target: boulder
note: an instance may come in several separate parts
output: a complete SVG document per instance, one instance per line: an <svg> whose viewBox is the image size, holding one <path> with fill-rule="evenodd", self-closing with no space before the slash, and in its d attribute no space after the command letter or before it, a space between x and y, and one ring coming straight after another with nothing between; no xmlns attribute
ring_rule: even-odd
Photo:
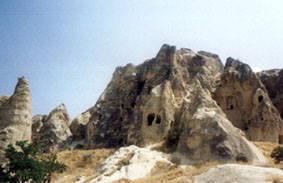
<svg viewBox="0 0 283 183"><path fill-rule="evenodd" d="M218 85L224 69L223 65L217 55L203 51L196 53L188 49L182 49L178 50L173 46L163 45L155 58L145 61L143 64L136 66L129 64L124 67L118 67L115 71L111 81L91 111L89 120L86 126L86 140L90 148L107 147L119 147L132 144L143 146L166 140L167 145L190 158L192 162L197 163L205 161L233 161L256 162L265 162L265 159L260 151L251 143L247 140L241 130L234 127L221 108L217 104L212 97Z"/></svg>
<svg viewBox="0 0 283 183"><path fill-rule="evenodd" d="M33 120L32 131L33 131L32 138L33 142L39 144L42 148L44 152L47 152L60 150L66 148L71 136L71 133L69 128L70 120L67 110L64 104L61 104L49 113L49 115L38 115L34 117L33 116L32 122Z"/></svg>
<svg viewBox="0 0 283 183"><path fill-rule="evenodd" d="M244 131L249 139L253 141L262 141L279 142L279 137L282 133L282 121L280 116L269 97L264 85L259 78L248 65L232 58L228 58L226 63L225 68L213 97L216 100L218 104L226 114L227 118L232 122L234 126Z"/></svg>
<svg viewBox="0 0 283 183"><path fill-rule="evenodd" d="M29 87L28 81L23 77L19 77L18 81L13 94L9 97L1 97L0 100L0 154L4 154L3 153L9 143L13 144L17 141L26 141L31 142L31 136L32 114L32 100L31 93Z"/></svg>
<svg viewBox="0 0 283 183"><path fill-rule="evenodd" d="M194 183L282 183L283 181L283 171L279 169L275 168L270 168L253 166L247 165L231 164L227 164L225 165L220 165L214 168L211 168L207 171L201 174L194 177Z"/></svg>

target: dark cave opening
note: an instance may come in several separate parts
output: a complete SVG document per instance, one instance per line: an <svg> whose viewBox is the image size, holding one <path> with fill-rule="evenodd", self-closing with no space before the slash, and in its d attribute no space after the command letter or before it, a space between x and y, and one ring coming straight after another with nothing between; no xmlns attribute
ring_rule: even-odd
<svg viewBox="0 0 283 183"><path fill-rule="evenodd" d="M139 81L137 85L137 95L139 95L142 91L144 87L145 83L145 81Z"/></svg>
<svg viewBox="0 0 283 183"><path fill-rule="evenodd" d="M159 115L157 115L156 124L160 124L161 122L161 116Z"/></svg>
<svg viewBox="0 0 283 183"><path fill-rule="evenodd" d="M258 101L260 104L263 100L263 96L261 95L259 96L258 97Z"/></svg>
<svg viewBox="0 0 283 183"><path fill-rule="evenodd" d="M147 122L148 126L151 126L155 118L155 114L153 113L152 113L148 115L147 118Z"/></svg>

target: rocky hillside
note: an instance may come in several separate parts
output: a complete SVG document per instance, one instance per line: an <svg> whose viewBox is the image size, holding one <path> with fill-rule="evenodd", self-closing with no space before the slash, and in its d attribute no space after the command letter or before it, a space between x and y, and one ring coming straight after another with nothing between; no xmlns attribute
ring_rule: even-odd
<svg viewBox="0 0 283 183"><path fill-rule="evenodd" d="M282 132L282 120L277 109L273 105L265 87L259 78L248 65L229 57L224 66L217 55L202 51L195 53L188 49L176 50L175 46L163 45L155 58L146 61L142 64L137 66L130 65L116 68L111 81L95 105L72 122L73 134L79 139L85 138L88 148L119 147L134 144L140 146L144 146L165 140L167 147L190 158L191 162L199 163L205 161L229 161L260 162L265 161L260 151L247 140L278 142Z"/></svg>
<svg viewBox="0 0 283 183"><path fill-rule="evenodd" d="M27 140L42 145L44 152L68 150L59 154L63 161L67 161L72 168L67 171L63 178L55 178L56 182L75 182L79 183L112 182L161 182L171 182L218 182L268 182L270 177L275 180L277 176L282 178L283 174L282 170L250 165L270 165L268 155L252 142L272 143L276 145L283 142L282 102L283 98L283 71L279 69L254 73L248 65L236 59L228 58L224 65L216 54L201 51L197 52L184 48L177 50L175 46L163 45L155 57L137 66L130 64L116 69L110 82L94 106L91 107L73 120L69 117L66 106L62 103L48 114L32 116L32 101L28 81L23 77L19 78L14 93L10 96L0 96L0 156L8 143L14 143L19 140ZM238 173L219 180L219 178L234 171ZM78 167L72 165L78 161L84 162ZM71 150L76 146L87 150ZM254 178L249 178L249 174L254 174ZM85 172L83 176L78 174Z"/></svg>
<svg viewBox="0 0 283 183"><path fill-rule="evenodd" d="M70 142L71 133L69 127L70 123L70 119L66 108L64 104L61 104L49 113L49 115L38 115L32 118L32 141L38 144L42 147L45 152L53 151L57 151L61 149L66 149L66 145L68 144L68 139Z"/></svg>
<svg viewBox="0 0 283 183"><path fill-rule="evenodd" d="M257 73L261 80L265 86L271 99L273 103L280 113L282 118L283 116L283 75L283 69L275 69L271 70L264 71Z"/></svg>
<svg viewBox="0 0 283 183"><path fill-rule="evenodd" d="M250 165L245 163L237 164L225 163L227 164L219 164L219 162L208 162L195 165L190 165L190 161L186 157L176 153L164 153L153 149L157 148L153 146L143 148L132 145L127 147L122 147L118 149L113 153L113 149L78 150L69 151L65 151L58 154L60 160L69 165L67 171L62 175L60 174L53 177L54 183L63 183L67 182L74 183L147 183L220 183L280 183L283 179L283 171L278 168L283 168L283 163L275 165L271 162L267 164ZM278 146L274 143L261 142L256 145L263 150L264 154L269 155L273 148Z"/></svg>
<svg viewBox="0 0 283 183"><path fill-rule="evenodd" d="M32 121L31 123L32 113L32 100L31 93L29 89L29 85L27 80L23 77L20 77L17 84L13 94L9 97L3 96L5 97L0 97L0 155L2 155L4 150L9 143L14 143L19 140L24 140L31 141L31 129Z"/></svg>

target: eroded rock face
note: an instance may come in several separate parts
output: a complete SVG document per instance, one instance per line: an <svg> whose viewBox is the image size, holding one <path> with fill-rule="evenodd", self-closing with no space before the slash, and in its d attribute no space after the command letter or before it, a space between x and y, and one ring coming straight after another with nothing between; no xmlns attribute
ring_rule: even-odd
<svg viewBox="0 0 283 183"><path fill-rule="evenodd" d="M203 52L195 53L188 49L176 50L174 46L163 45L156 57L137 66L129 65L117 68L111 81L93 108L86 130L86 139L90 148L103 147L117 147L125 145L134 144L141 146L161 141L166 139L169 145L174 146L176 150L188 156L195 162L224 160L225 161L247 161L251 162L264 161L263 155L242 135L240 130L234 127L212 97L212 93L215 91L224 68L218 56L214 54Z"/></svg>
<svg viewBox="0 0 283 183"><path fill-rule="evenodd" d="M278 183L282 182L283 175L283 171L281 169L273 168L260 167L247 165L233 164L227 164L225 165L220 165L216 167L212 168L211 168L207 171L199 175L194 176L194 183L229 183L265 183L278 182Z"/></svg>
<svg viewBox="0 0 283 183"><path fill-rule="evenodd" d="M71 135L70 128L69 130L70 119L66 108L64 104L62 104L56 108L49 113L49 115L38 115L34 117L33 116L32 122L33 120L32 131L33 131L32 138L33 141L41 146L45 152L54 151L64 148Z"/></svg>
<svg viewBox="0 0 283 183"><path fill-rule="evenodd" d="M72 121L70 127L71 132L73 136L74 140L81 140L85 139L86 130L86 126L90 119L92 111L92 108L84 112L73 120Z"/></svg>
<svg viewBox="0 0 283 183"><path fill-rule="evenodd" d="M13 95L9 97L1 97L0 100L0 154L2 154L7 145L11 143L13 144L17 141L24 140L31 141L32 109L32 100L31 93L29 87L28 81L23 77L18 78L18 82L14 91Z"/></svg>
<svg viewBox="0 0 283 183"><path fill-rule="evenodd" d="M268 92L270 98L275 106L279 112L281 116L282 119L283 117L283 69L275 69L271 70L264 71L257 73L261 80L265 86Z"/></svg>
<svg viewBox="0 0 283 183"><path fill-rule="evenodd" d="M230 121L238 128L239 128L245 132L250 140L255 141L263 141L278 142L279 137L282 133L282 121L277 111L269 97L264 86L256 74L252 72L251 68L246 64L228 57L224 72L221 77L220 83L217 89L214 93L214 98L225 113Z"/></svg>

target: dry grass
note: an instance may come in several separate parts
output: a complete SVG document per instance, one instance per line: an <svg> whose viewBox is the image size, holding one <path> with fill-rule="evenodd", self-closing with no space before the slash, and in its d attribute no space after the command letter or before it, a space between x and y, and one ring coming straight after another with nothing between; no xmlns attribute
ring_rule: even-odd
<svg viewBox="0 0 283 183"><path fill-rule="evenodd" d="M96 149L94 150L79 150L65 151L58 153L58 160L62 162L67 165L67 170L62 174L55 174L53 177L53 183L67 183L65 182L71 183L76 181L79 177L83 176L90 177L91 179L97 176L96 173L96 169L101 165L104 160L114 152L114 149Z"/></svg>
<svg viewBox="0 0 283 183"><path fill-rule="evenodd" d="M276 175L274 176L270 176L265 180L270 182L273 183L283 183L283 176Z"/></svg>
<svg viewBox="0 0 283 183"><path fill-rule="evenodd" d="M269 161L269 164L262 165L258 165L258 166L271 167L283 169L283 162L279 163L280 164L275 164L273 159L270 156L274 148L275 148L279 146L283 146L276 143L266 142L254 142L254 143L258 148L262 150L263 153Z"/></svg>
<svg viewBox="0 0 283 183"><path fill-rule="evenodd" d="M189 182L189 181L193 176L198 175L206 171L210 168L217 166L219 164L216 162L210 162L202 164L201 164L194 166L183 168L177 166L173 166L167 170L162 167L164 166L161 166L159 171L155 170L151 176L141 179L128 182L131 183L174 183ZM123 182L118 182L121 183Z"/></svg>
<svg viewBox="0 0 283 183"><path fill-rule="evenodd" d="M70 183L75 182L78 178L83 176L86 177L85 182L93 179L98 175L96 170L108 156L114 152L114 149L97 149L95 150L81 150L65 151L58 154L58 159L64 163L68 166L67 171L62 174L55 175L53 183ZM214 162L210 162L193 166L189 166L185 168L181 168L178 164L173 165L163 162L158 162L152 170L150 176L140 179L131 181L126 179L122 180L116 181L116 183L175 183L191 182L193 176L198 175L206 171L210 168L217 166L220 163ZM273 149L279 145L275 143L265 142L255 142L256 146L263 151L263 154L269 159L270 163L267 165L257 165L259 166L270 167L283 168L283 162L279 164L274 164L274 162L270 155ZM267 179L273 183L282 183L282 177L275 176L271 177ZM119 163L123 166L128 164L130 159L132 158L133 154L131 154L120 162ZM161 143L153 148L156 150L168 152L168 149L164 149L164 143Z"/></svg>

